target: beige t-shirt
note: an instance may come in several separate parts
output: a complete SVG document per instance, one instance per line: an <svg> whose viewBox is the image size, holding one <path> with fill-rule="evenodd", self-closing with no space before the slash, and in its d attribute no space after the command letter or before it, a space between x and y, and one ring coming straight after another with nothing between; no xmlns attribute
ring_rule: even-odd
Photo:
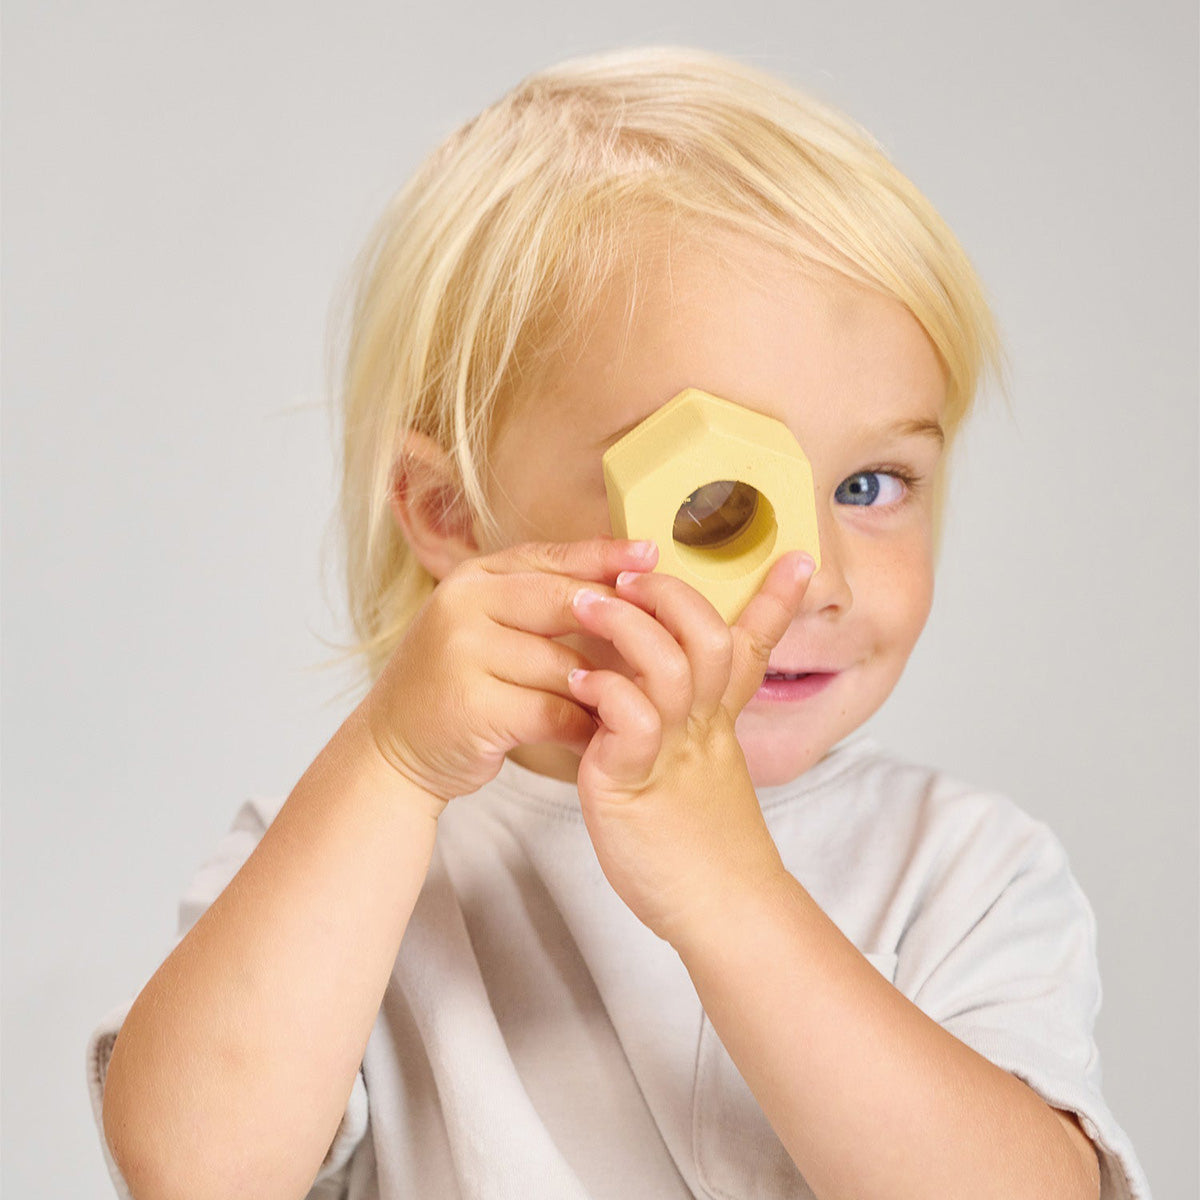
<svg viewBox="0 0 1200 1200"><path fill-rule="evenodd" d="M587 834L574 784L540 776L506 759L497 778L471 796L454 799L441 817L431 868L403 941L340 1130L309 1195L311 1200L470 1197L492 1200L710 1197L714 1200L801 1200L812 1195L716 1035L677 954L633 916L604 878ZM1104 1102L1093 1029L1101 998L1094 915L1053 832L1002 796L978 791L944 774L900 760L859 730L790 784L758 789L765 817L787 867L867 959L926 1014L989 1060L1018 1076L1054 1107L1075 1111L1101 1154L1102 1200L1149 1200L1150 1192L1133 1147ZM179 935L186 933L248 857L283 802L251 798L181 899ZM129 1002L107 1016L88 1042L89 1085L99 1128L106 1063ZM104 1154L120 1197L130 1194L105 1144Z"/></svg>

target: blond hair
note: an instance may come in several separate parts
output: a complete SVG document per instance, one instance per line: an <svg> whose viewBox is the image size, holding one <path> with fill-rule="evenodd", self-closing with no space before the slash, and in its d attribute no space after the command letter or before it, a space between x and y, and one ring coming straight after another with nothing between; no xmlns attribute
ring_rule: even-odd
<svg viewBox="0 0 1200 1200"><path fill-rule="evenodd" d="M448 450L456 471L457 498L494 540L496 529L481 480L490 444L515 395L581 327L617 265L664 219L696 230L738 230L782 249L801 264L833 271L901 301L919 321L941 358L949 382L944 419L948 452L987 368L1003 374L996 328L975 272L951 230L869 134L851 120L762 71L709 51L675 47L643 47L573 59L530 76L447 137L389 204L357 262L340 390L343 446L340 508L350 617L357 640L337 659L362 656L368 683L375 680L435 582L413 554L389 511L394 465L406 430L418 430ZM943 485L935 491L935 540L940 545Z"/></svg>

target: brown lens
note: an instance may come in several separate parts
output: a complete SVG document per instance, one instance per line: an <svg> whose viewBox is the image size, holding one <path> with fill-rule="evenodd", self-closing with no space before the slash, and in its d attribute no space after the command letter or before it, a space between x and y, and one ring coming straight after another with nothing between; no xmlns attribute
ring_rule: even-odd
<svg viewBox="0 0 1200 1200"><path fill-rule="evenodd" d="M758 502L758 493L756 489L742 482L721 480L709 483L699 488L687 497L676 513L673 526L673 539L684 545L701 549L710 549L724 545L746 529L754 517Z"/></svg>

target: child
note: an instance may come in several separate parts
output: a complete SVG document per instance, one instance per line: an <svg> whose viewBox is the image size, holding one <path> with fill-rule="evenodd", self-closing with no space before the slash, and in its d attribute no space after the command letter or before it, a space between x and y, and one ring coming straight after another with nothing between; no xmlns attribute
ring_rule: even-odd
<svg viewBox="0 0 1200 1200"><path fill-rule="evenodd" d="M708 52L650 48L576 60L529 78L446 140L393 202L363 262L345 368L343 510L351 607L371 687L283 802L251 799L183 899L179 942L133 1003L109 1015L89 1044L90 1085L110 1170L122 1196L157 1197L938 1197L1149 1197L1134 1150L1103 1101L1093 1027L1100 1000L1093 913L1050 829L1005 799L892 755L860 729L893 690L929 614L949 452L998 346L971 264L938 216L861 129L768 76ZM731 626L688 584L654 568L659 550L612 537L600 456L623 434L691 385L786 423L812 462L822 562L785 552Z"/></svg>

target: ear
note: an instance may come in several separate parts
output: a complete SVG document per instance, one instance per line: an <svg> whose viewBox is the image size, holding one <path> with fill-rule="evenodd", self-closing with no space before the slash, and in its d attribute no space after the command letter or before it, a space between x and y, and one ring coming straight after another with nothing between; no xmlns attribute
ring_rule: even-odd
<svg viewBox="0 0 1200 1200"><path fill-rule="evenodd" d="M457 471L449 455L432 439L416 431L406 431L392 469L389 502L393 517L422 566L439 581L460 562L480 554L468 505L462 495Z"/></svg>

